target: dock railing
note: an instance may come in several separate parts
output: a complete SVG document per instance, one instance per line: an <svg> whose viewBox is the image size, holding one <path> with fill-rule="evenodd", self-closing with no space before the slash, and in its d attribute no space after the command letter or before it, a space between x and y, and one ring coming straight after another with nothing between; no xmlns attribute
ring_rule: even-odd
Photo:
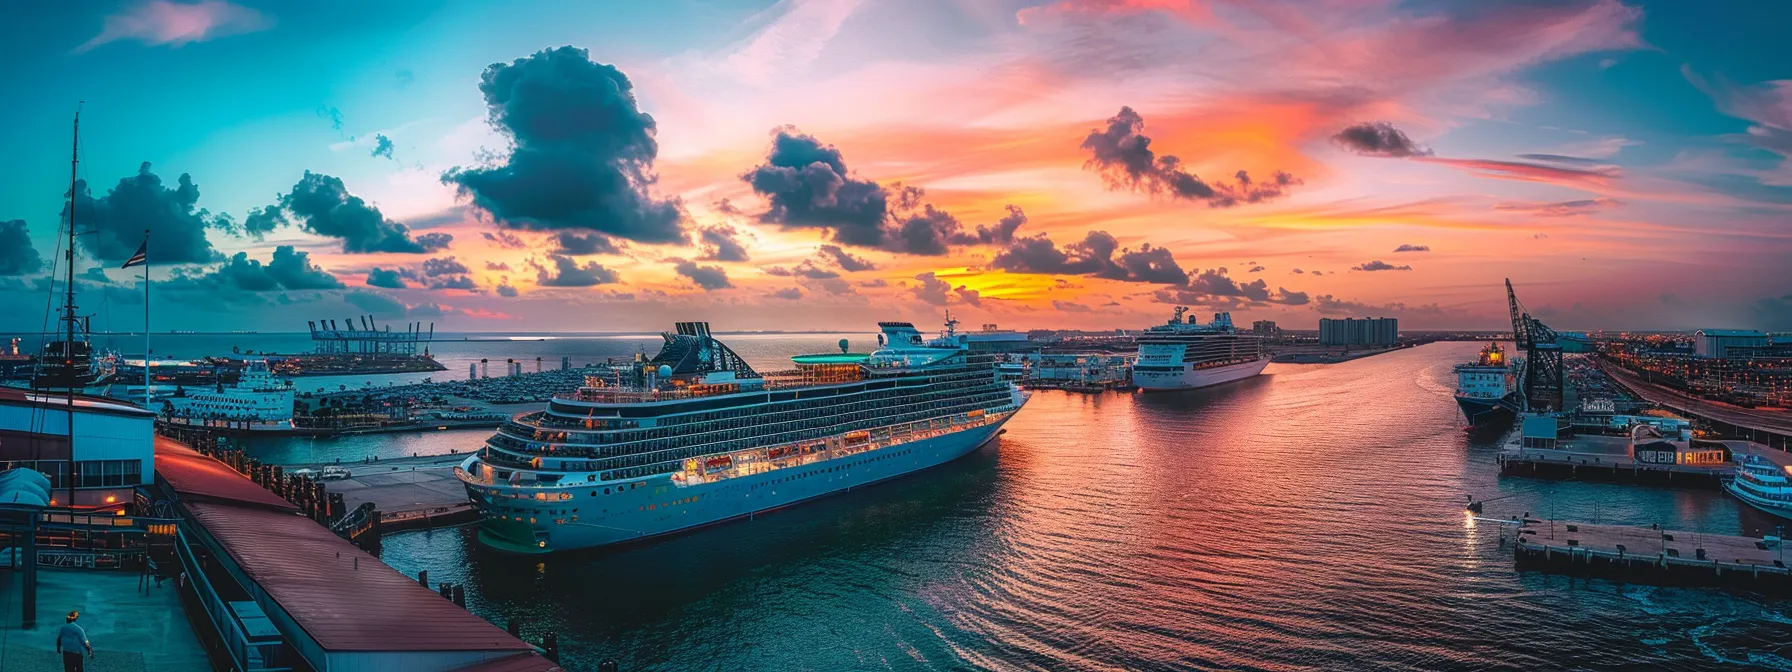
<svg viewBox="0 0 1792 672"><path fill-rule="evenodd" d="M205 613L215 635L228 654L232 672L289 672L294 668L268 665L271 661L279 661L285 652L285 638L258 633L253 636L248 632L243 621L212 584L212 576L192 552L184 532L176 527L175 548L184 577L181 583L192 587L201 611Z"/></svg>

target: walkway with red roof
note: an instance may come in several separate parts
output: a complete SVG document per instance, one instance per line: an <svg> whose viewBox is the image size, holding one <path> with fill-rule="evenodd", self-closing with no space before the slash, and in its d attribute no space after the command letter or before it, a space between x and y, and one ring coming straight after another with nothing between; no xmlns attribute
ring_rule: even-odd
<svg viewBox="0 0 1792 672"><path fill-rule="evenodd" d="M449 670L501 670L505 672L544 672L561 669L534 653L534 648L393 569L317 523L296 513L298 508L252 482L223 463L164 436L156 438L156 471L175 491L187 513L273 604L262 604L272 617L276 608L290 616L302 633L283 632L292 646L307 657L320 672L339 666L358 669ZM356 654L378 654L363 660L352 660ZM394 661L392 653L414 654Z"/></svg>

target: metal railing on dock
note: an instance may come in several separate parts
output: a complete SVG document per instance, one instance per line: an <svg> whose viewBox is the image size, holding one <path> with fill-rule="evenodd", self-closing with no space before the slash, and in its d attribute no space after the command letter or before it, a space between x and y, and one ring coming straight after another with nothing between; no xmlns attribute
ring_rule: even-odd
<svg viewBox="0 0 1792 672"><path fill-rule="evenodd" d="M1654 585L1727 587L1777 595L1792 595L1792 573L1785 564L1783 544L1777 539L1664 530L1650 527L1525 520L1520 528L1514 549L1517 568Z"/></svg>

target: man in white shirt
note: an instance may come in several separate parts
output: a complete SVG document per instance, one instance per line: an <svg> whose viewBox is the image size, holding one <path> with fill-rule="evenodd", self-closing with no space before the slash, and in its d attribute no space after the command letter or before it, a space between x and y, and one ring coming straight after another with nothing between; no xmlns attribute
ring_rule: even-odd
<svg viewBox="0 0 1792 672"><path fill-rule="evenodd" d="M72 611L67 615L65 624L59 631L57 641L57 650L63 658L65 672L83 672L85 660L80 650L85 649L88 658L93 655L93 649L83 628L75 623L79 616L79 611Z"/></svg>

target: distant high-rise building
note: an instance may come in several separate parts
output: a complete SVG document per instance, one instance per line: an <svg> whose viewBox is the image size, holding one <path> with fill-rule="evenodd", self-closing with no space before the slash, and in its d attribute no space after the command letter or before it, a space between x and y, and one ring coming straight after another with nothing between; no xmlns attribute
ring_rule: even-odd
<svg viewBox="0 0 1792 672"><path fill-rule="evenodd" d="M570 358L567 356L563 356L560 367L561 370L570 370Z"/></svg>
<svg viewBox="0 0 1792 672"><path fill-rule="evenodd" d="M1397 318L1346 318L1342 319L1322 318L1319 325L1319 341L1321 345L1335 345L1348 346L1357 345L1390 346L1398 342Z"/></svg>
<svg viewBox="0 0 1792 672"><path fill-rule="evenodd" d="M1280 331L1276 322L1272 320L1258 320L1253 322L1252 327L1252 333L1265 336L1271 336L1275 335Z"/></svg>

